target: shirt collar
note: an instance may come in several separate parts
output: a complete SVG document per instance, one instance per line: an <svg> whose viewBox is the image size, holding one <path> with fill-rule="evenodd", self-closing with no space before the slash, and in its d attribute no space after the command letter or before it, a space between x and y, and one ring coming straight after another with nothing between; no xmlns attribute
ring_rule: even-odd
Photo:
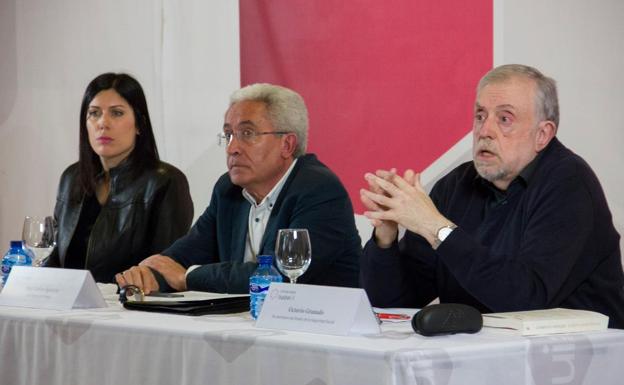
<svg viewBox="0 0 624 385"><path fill-rule="evenodd" d="M298 159L296 157L282 177L276 184L272 189L263 199L260 203L256 203L256 201L250 193L245 189L242 190L242 194L245 199L254 207L259 207L264 205L268 203L269 207L273 206L283 187L285 183L292 171Z"/></svg>
<svg viewBox="0 0 624 385"><path fill-rule="evenodd" d="M540 151L537 155L520 173L518 177L522 178L526 185L528 185L534 174L540 159L541 159L543 152L544 151Z"/></svg>
<svg viewBox="0 0 624 385"><path fill-rule="evenodd" d="M517 185L521 183L523 187L527 187L535 173L538 164L544 151L540 151L536 156L519 174L510 184L507 190L505 191L499 189L492 183L484 179L477 173L474 181L477 182L493 194L494 200L497 202L501 202L505 200L509 191Z"/></svg>

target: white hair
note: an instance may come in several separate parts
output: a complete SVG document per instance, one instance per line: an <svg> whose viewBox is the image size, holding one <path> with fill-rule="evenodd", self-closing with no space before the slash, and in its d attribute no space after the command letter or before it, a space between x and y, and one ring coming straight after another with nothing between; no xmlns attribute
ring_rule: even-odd
<svg viewBox="0 0 624 385"><path fill-rule="evenodd" d="M534 81L536 85L536 99L535 101L539 120L551 120L558 128L559 122L559 108L556 83L553 79L544 75L538 70L529 66L518 64L509 64L495 67L482 77L477 88L477 94L486 86L493 83L497 83L508 80L513 77L522 77L530 79Z"/></svg>
<svg viewBox="0 0 624 385"><path fill-rule="evenodd" d="M294 91L284 87L265 83L257 83L242 88L232 93L230 97L230 108L233 104L245 101L255 101L264 103L266 107L271 122L277 131L291 132L295 134L297 138L297 146L294 153L294 157L298 157L306 154L308 130L308 112L306 106L302 97Z"/></svg>

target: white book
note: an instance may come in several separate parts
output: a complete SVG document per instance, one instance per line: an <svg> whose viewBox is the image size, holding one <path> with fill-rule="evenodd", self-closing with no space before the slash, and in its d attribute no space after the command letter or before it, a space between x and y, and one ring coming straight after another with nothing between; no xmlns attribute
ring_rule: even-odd
<svg viewBox="0 0 624 385"><path fill-rule="evenodd" d="M609 317L597 312L582 310L558 308L551 309L511 312L483 314L483 327L511 330L522 335L537 335L604 330L608 328L608 323Z"/></svg>

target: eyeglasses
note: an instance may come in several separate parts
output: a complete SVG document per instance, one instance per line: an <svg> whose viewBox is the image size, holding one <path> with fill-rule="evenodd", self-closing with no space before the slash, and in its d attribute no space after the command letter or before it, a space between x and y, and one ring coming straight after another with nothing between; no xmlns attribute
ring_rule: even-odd
<svg viewBox="0 0 624 385"><path fill-rule="evenodd" d="M241 142L248 145L254 144L258 141L258 137L262 135L279 135L290 134L291 132L282 131L262 132L258 132L248 129L236 132L222 132L217 134L219 146L226 147L231 143L234 137Z"/></svg>

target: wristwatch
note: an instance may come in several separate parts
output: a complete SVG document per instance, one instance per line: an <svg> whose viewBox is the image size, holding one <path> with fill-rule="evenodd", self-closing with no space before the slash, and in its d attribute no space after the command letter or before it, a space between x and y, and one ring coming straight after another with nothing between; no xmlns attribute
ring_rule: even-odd
<svg viewBox="0 0 624 385"><path fill-rule="evenodd" d="M447 225L442 227L437 230L435 239L434 240L433 248L434 250L438 248L441 243L446 239L457 226L454 224L450 224L452 225Z"/></svg>

